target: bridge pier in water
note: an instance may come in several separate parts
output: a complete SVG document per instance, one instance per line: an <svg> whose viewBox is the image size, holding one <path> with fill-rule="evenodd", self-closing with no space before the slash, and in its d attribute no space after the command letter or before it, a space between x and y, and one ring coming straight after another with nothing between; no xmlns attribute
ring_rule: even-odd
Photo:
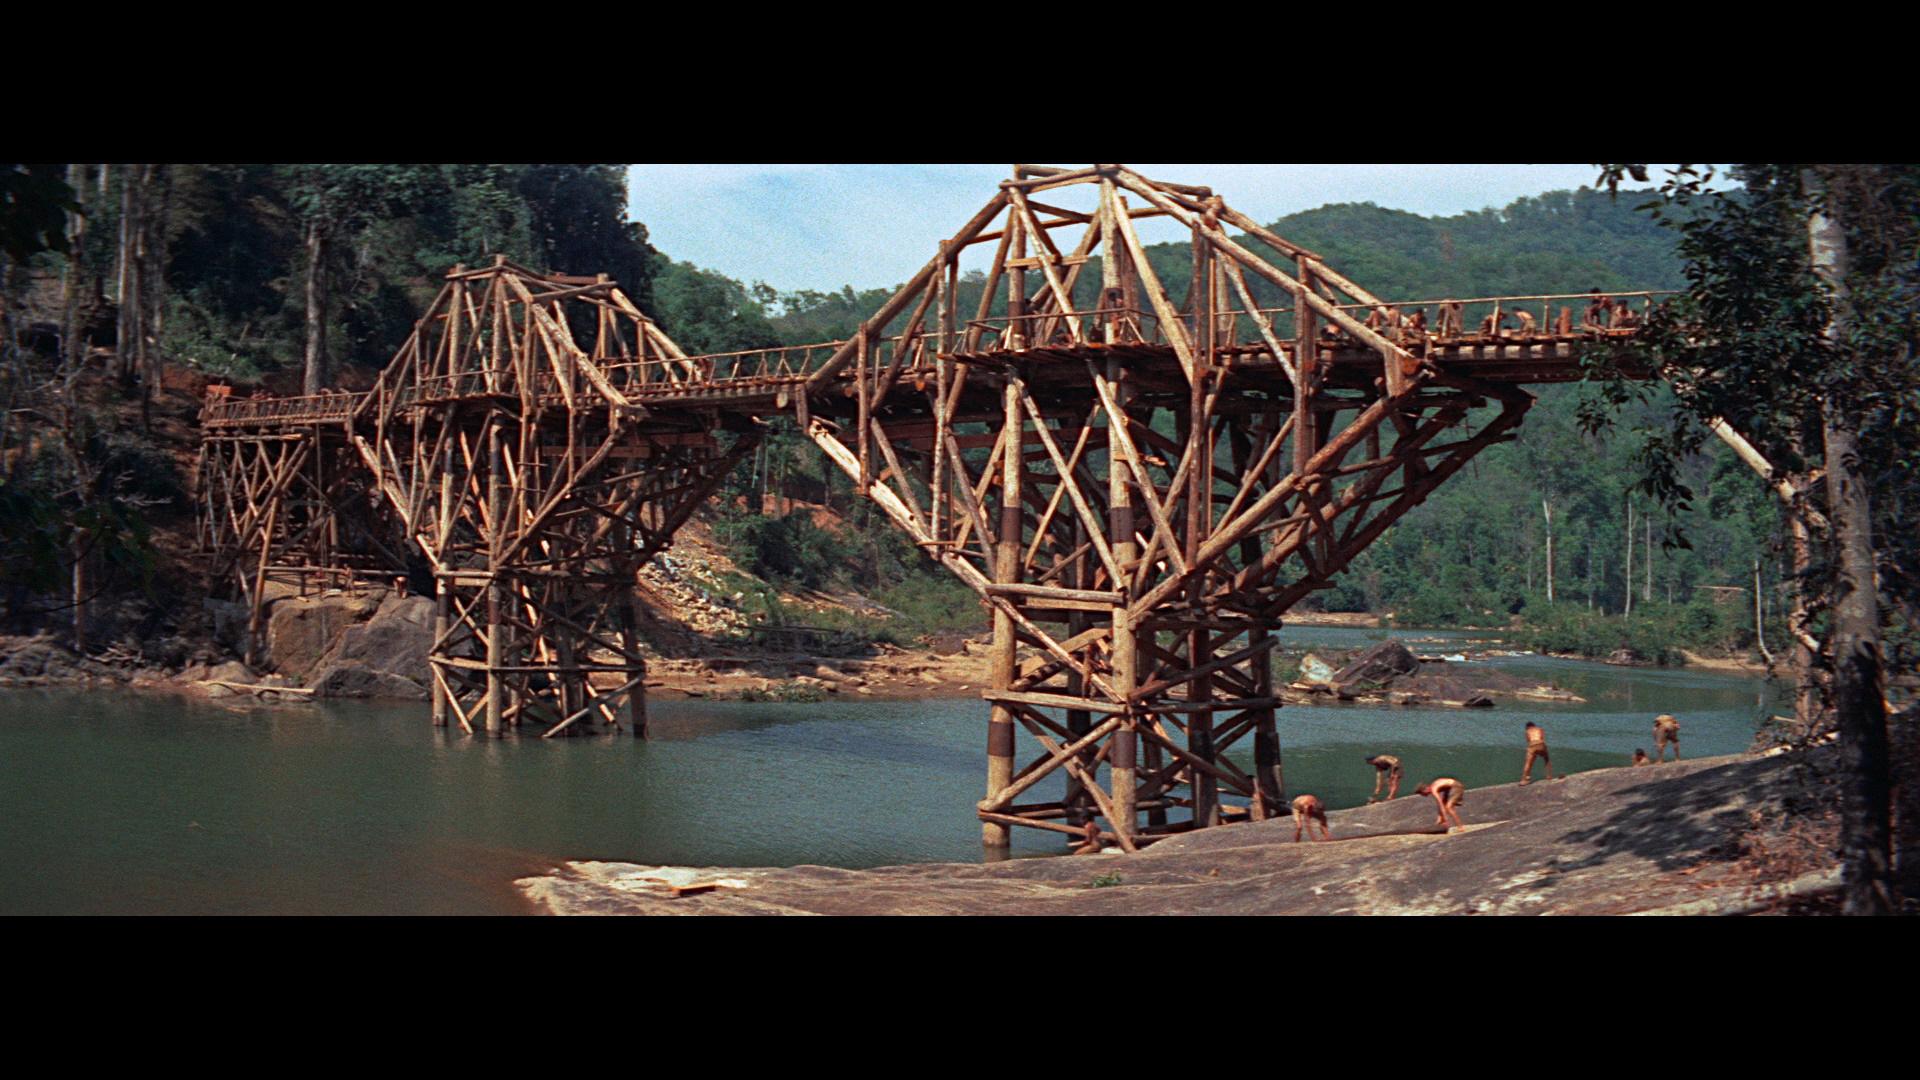
<svg viewBox="0 0 1920 1080"><path fill-rule="evenodd" d="M395 360L366 395L217 401L208 407L201 474L203 538L222 580L250 604L255 662L264 607L278 592L268 572L285 564L302 589L311 582L384 585L424 562L435 586L435 639L430 656L433 723L497 737L534 722L545 736L598 727L645 734L644 661L637 633L633 592L638 573L760 438L760 425L749 417L649 409L644 398L689 378L696 368L609 280L535 274L502 260L487 269L456 269ZM326 499L290 499L309 462L354 482ZM318 542L354 522L361 547L349 551Z"/></svg>
<svg viewBox="0 0 1920 1080"><path fill-rule="evenodd" d="M850 341L707 356L686 356L606 278L542 275L506 263L455 272L404 348L368 394L210 403L205 419L203 542L215 555L218 579L251 604L257 623L277 567L349 581L426 563L436 586L434 723L497 736L534 723L545 736L588 728L643 733L645 665L634 630L634 578L737 463L753 451L769 419L786 415L928 557L974 589L992 623L991 684L983 693L987 759L984 796L974 809L989 848L1004 848L1019 827L1135 849L1197 827L1288 813L1272 653L1284 616L1481 451L1512 436L1532 400L1520 385L1577 378L1581 341L1605 336L1555 323L1548 308L1566 296L1466 301L1443 313L1444 335L1399 324L1398 310L1203 188L1152 181L1120 165L1070 171L1023 166ZM1135 222L1170 220L1191 245L1191 273L1182 290L1162 280L1146 256ZM1540 305L1551 332L1509 336L1499 328L1501 306ZM962 281L962 258L989 252L983 290ZM1493 311L1479 334L1454 326L1465 302Z"/></svg>

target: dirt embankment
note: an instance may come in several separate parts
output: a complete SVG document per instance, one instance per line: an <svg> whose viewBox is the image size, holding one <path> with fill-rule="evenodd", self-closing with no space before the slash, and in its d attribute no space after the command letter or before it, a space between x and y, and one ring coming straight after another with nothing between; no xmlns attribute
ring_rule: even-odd
<svg viewBox="0 0 1920 1080"><path fill-rule="evenodd" d="M1334 842L1294 842L1291 822L1283 819L1207 830L1163 841L1134 856L1096 855L974 864L932 864L857 871L811 866L776 869L685 868L581 861L517 883L538 909L554 913L715 914L1535 914L1740 913L1824 904L1838 882L1830 800L1808 752L1771 757L1737 756L1589 772L1551 783L1473 789L1461 809L1466 828L1436 832L1432 801L1416 796L1330 814Z"/></svg>

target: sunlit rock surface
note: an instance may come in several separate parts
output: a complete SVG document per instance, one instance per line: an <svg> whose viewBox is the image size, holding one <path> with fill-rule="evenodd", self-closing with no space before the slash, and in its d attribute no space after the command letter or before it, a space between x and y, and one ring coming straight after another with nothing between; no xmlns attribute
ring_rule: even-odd
<svg viewBox="0 0 1920 1080"><path fill-rule="evenodd" d="M813 866L772 869L645 867L614 863L575 863L518 883L538 909L563 914L1609 914L1664 911L1691 913L1751 910L1786 891L1813 892L1837 883L1826 847L1779 831L1806 818L1811 796L1800 754L1768 758L1737 756L1583 773L1568 779L1469 790L1461 812L1468 826L1448 834L1435 832L1432 800L1415 796L1329 814L1335 842L1295 842L1289 819L1200 831L1163 842L1136 856L1039 858L987 864L925 864L857 871ZM717 885L709 891L675 897L675 886ZM1782 856L1797 839L1806 850L1792 860Z"/></svg>

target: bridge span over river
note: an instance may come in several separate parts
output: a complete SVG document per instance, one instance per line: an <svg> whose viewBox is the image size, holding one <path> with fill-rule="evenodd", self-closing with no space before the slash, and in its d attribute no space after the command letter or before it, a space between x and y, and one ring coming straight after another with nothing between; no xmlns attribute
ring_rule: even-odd
<svg viewBox="0 0 1920 1080"><path fill-rule="evenodd" d="M781 415L791 419L911 541L978 593L993 628L985 796L975 809L989 844L1005 844L1012 826L1103 836L1128 851L1177 831L1286 812L1271 651L1283 616L1485 448L1511 438L1533 400L1526 385L1578 379L1589 346L1631 342L1653 293L1384 300L1199 186L1153 181L1120 164L1077 169L1022 166L849 341L689 356L609 278L532 272L506 261L454 272L370 392L289 398L209 396L198 480L201 540L220 590L249 604L255 650L269 601L287 593L431 571L438 608L432 657L432 722L484 735L645 730L645 662L635 628L634 579ZM1135 222L1167 218L1191 239L1191 277L1179 300L1148 261ZM984 292L962 311L962 257L991 252ZM1039 800L1035 785L1062 771L1065 795ZM1252 770L1229 754L1250 740Z"/></svg>

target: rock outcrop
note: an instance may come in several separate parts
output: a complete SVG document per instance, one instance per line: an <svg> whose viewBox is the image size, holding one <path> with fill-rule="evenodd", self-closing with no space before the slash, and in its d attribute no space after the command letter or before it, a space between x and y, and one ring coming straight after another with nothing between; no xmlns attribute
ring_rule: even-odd
<svg viewBox="0 0 1920 1080"><path fill-rule="evenodd" d="M391 698L426 701L432 676L426 659L433 641L434 601L421 596L385 597L334 595L315 598L288 597L275 602L268 612L267 644L270 668L313 689L316 697Z"/></svg>
<svg viewBox="0 0 1920 1080"><path fill-rule="evenodd" d="M376 612L380 605L374 597L341 595L308 598L286 598L271 605L267 622L267 654L275 671L305 682L339 644L347 631Z"/></svg>
<svg viewBox="0 0 1920 1080"><path fill-rule="evenodd" d="M1421 662L1413 653L1397 640L1389 640L1366 649L1332 676L1330 681L1339 686L1349 688L1371 684L1371 688L1383 688L1397 678L1418 673L1421 669Z"/></svg>
<svg viewBox="0 0 1920 1080"><path fill-rule="evenodd" d="M1329 814L1334 842L1292 842L1292 823L1284 819L1193 832L1161 842L1138 855L1019 859L991 864L933 864L852 870L807 865L782 869L694 868L579 862L517 884L538 909L555 913L713 914L1582 914L1739 912L1777 907L1783 899L1825 895L1839 884L1827 833L1795 834L1811 818L1827 829L1831 815L1805 813L1810 785L1791 754L1780 758L1728 757L1582 773L1562 781L1473 789L1460 809L1468 824L1449 833L1435 830L1432 801L1415 796Z"/></svg>
<svg viewBox="0 0 1920 1080"><path fill-rule="evenodd" d="M1494 706L1494 694L1543 700L1580 701L1579 696L1554 687L1534 685L1486 665L1460 663L1463 657L1422 659L1398 641L1389 640L1352 655L1340 669L1310 652L1301 659L1299 677L1287 687L1291 703L1311 703L1331 697L1343 702L1416 706L1423 705L1469 708Z"/></svg>
<svg viewBox="0 0 1920 1080"><path fill-rule="evenodd" d="M415 595L384 600L367 622L346 627L335 646L313 668L309 681L320 697L373 697L427 700L432 676L426 659L433 643L434 601Z"/></svg>

